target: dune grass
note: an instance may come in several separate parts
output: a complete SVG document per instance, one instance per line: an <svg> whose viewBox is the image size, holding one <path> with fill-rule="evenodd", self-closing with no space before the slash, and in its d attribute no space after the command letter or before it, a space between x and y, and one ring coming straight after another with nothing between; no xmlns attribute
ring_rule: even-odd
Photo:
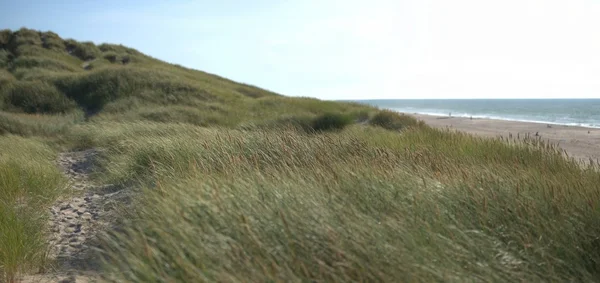
<svg viewBox="0 0 600 283"><path fill-rule="evenodd" d="M56 152L39 141L13 136L1 136L0 141L0 146L3 150L0 154L0 282L14 282L18 273L29 271L36 271L44 268L46 263L47 242L45 229L47 217L45 210L59 194L65 183L64 178L54 163Z"/></svg>
<svg viewBox="0 0 600 283"><path fill-rule="evenodd" d="M379 112L370 120L370 124L392 130L400 130L404 127L409 126L416 126L423 123L416 120L410 116L403 114L397 115L399 114L395 112L390 110L384 110Z"/></svg>
<svg viewBox="0 0 600 283"><path fill-rule="evenodd" d="M59 139L64 138L64 135L67 134L71 126L77 123L83 122L84 118L84 114L80 111L72 111L74 112L58 115L34 114L4 112L0 111L0 135L11 134L26 137L43 137L47 138L46 142L51 139Z"/></svg>
<svg viewBox="0 0 600 283"><path fill-rule="evenodd" d="M597 281L600 276L600 174L597 165L584 166L569 158L556 146L528 136L520 139L484 139L461 133L433 129L409 116L357 104L285 97L250 85L241 84L211 74L161 62L125 46L110 44L97 45L62 39L53 33L23 29L14 32L0 31L0 270L1 281L13 281L19 273L37 271L45 265L44 211L60 194L65 181L53 162L58 150L102 148L96 177L100 183L122 184L137 192L134 208L120 221L121 229L103 236L99 253L106 260L102 274L111 282L317 282L548 281Z"/></svg>
<svg viewBox="0 0 600 283"><path fill-rule="evenodd" d="M77 140L110 149L104 163L107 178L112 182L139 180L144 192L144 198L131 222L125 224L126 230L107 239L107 267L113 281L226 281L230 282L297 281L502 281L591 281L599 277L598 208L600 175L595 167L583 171L577 162L565 159L561 150L538 140L503 141L477 138L469 135L438 130L423 126L407 127L400 133L376 127L354 125L342 131L310 134L292 129L281 131L208 129L189 124L144 123L104 123L76 126Z"/></svg>

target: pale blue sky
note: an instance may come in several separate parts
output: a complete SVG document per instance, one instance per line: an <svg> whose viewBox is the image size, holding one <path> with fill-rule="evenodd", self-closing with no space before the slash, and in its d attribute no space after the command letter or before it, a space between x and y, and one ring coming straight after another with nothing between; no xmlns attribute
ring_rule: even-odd
<svg viewBox="0 0 600 283"><path fill-rule="evenodd" d="M341 1L313 0L283 1L235 1L231 0L209 1L112 1L66 1L0 0L0 28L17 29L21 27L54 31L63 37L86 41L120 43L160 59L209 72L292 96L310 96L325 99L424 98L546 98L563 97L600 98L600 0L405 0Z"/></svg>

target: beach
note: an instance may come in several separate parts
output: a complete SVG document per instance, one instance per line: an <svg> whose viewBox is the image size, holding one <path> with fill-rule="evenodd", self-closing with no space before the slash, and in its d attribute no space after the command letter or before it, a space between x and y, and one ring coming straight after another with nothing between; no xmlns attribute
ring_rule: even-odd
<svg viewBox="0 0 600 283"><path fill-rule="evenodd" d="M518 135L523 136L527 134L534 136L538 134L542 139L558 145L566 151L571 157L588 162L590 158L594 160L600 160L600 129L561 125L552 125L537 123L514 121L469 118L463 117L436 116L419 114L405 113L415 117L433 127L440 128L447 128L487 137L508 137L510 133L514 136Z"/></svg>

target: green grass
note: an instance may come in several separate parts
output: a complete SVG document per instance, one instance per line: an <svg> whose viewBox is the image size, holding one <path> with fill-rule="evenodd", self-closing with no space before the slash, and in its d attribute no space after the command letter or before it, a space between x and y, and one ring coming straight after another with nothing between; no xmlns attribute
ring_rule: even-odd
<svg viewBox="0 0 600 283"><path fill-rule="evenodd" d="M43 47L47 49L58 51L63 51L66 47L66 46L64 42L56 33L50 32L43 32L45 33L41 33L41 39L43 43Z"/></svg>
<svg viewBox="0 0 600 283"><path fill-rule="evenodd" d="M315 118L311 125L314 130L319 132L324 131L340 130L351 124L353 122L351 117L347 115L336 113L325 113Z"/></svg>
<svg viewBox="0 0 600 283"><path fill-rule="evenodd" d="M78 137L88 136L89 143L111 149L104 164L110 181L140 180L145 190L145 201L139 208L136 221L128 223L126 232L109 239L109 268L117 281L189 281L201 279L205 281L395 281L399 278L415 281L513 281L518 280L537 281L592 280L598 277L598 247L595 238L598 233L600 176L595 170L581 170L578 164L564 159L556 148L527 141L512 144L427 128L407 129L401 134L373 127L353 126L340 132L311 135L296 131L246 131L199 128L191 125L136 123L109 123L80 127Z"/></svg>
<svg viewBox="0 0 600 283"><path fill-rule="evenodd" d="M392 111L388 110L384 110L379 112L370 119L370 124L392 130L400 130L407 127L412 127L424 124L422 122L420 123L410 116Z"/></svg>
<svg viewBox="0 0 600 283"><path fill-rule="evenodd" d="M356 281L379 282L486 281L495 282L530 281L597 281L600 276L600 174L597 165L586 167L565 157L564 151L539 139L485 139L465 134L433 129L409 116L357 104L288 97L206 73L159 61L130 48L111 44L95 45L62 39L53 33L23 29L16 32L0 32L0 198L0 273L7 282L18 274L43 268L45 260L43 234L45 220L40 208L47 207L59 195L64 181L53 162L58 150L102 148L95 182L121 184L137 192L134 208L120 221L121 228L102 238L99 254L106 260L101 273L113 282L341 282Z"/></svg>
<svg viewBox="0 0 600 283"><path fill-rule="evenodd" d="M0 68L6 68L8 67L11 60L11 54L5 50L3 49L1 50L0 51Z"/></svg>
<svg viewBox="0 0 600 283"><path fill-rule="evenodd" d="M4 29L2 30L0 30L0 48L1 48L5 49L8 45L13 34L12 30Z"/></svg>
<svg viewBox="0 0 600 283"><path fill-rule="evenodd" d="M22 56L12 62L11 68L13 71L19 68L27 69L28 68L41 68L46 69L50 71L59 71L75 72L81 69L68 64L66 64L61 61L55 59L51 59L42 57L36 57Z"/></svg>
<svg viewBox="0 0 600 283"><path fill-rule="evenodd" d="M2 96L5 98L4 105L10 105L17 109L27 113L63 113L74 110L76 106L75 103L63 95L54 87L47 83L39 81L15 81L3 86ZM14 110L9 108L8 108L8 110Z"/></svg>
<svg viewBox="0 0 600 283"><path fill-rule="evenodd" d="M65 40L65 45L67 52L80 59L84 61L92 60L98 58L101 53L100 49L92 42L78 42L71 39Z"/></svg>
<svg viewBox="0 0 600 283"><path fill-rule="evenodd" d="M46 263L47 244L45 235L46 231L42 227L46 227L47 216L45 210L59 194L65 183L64 178L54 163L56 152L49 147L38 141L14 136L1 136L0 141L0 148L9 150L3 150L0 154L0 282L13 282L18 273L36 271L44 268Z"/></svg>
<svg viewBox="0 0 600 283"><path fill-rule="evenodd" d="M70 113L58 115L30 114L0 112L0 135L12 134L27 137L45 137L47 142L49 139L62 138L67 134L72 126L77 123L83 122L84 118L83 112L77 111Z"/></svg>
<svg viewBox="0 0 600 283"><path fill-rule="evenodd" d="M13 33L9 38L7 44L8 49L21 56L19 48L23 46L41 46L42 42L39 31L37 31L25 28L21 28L21 29Z"/></svg>

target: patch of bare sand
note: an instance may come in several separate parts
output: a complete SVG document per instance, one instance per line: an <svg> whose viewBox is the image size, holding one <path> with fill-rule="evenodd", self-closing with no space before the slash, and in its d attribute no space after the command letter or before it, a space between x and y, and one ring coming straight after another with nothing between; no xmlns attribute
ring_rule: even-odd
<svg viewBox="0 0 600 283"><path fill-rule="evenodd" d="M539 136L542 140L546 140L558 145L567 152L569 156L588 163L590 159L596 162L600 159L600 129L579 127L575 126L552 125L537 123L511 121L455 117L445 117L406 113L424 122L433 127L442 128L447 128L465 132L486 137L509 137L512 133L512 137L529 135L534 136Z"/></svg>
<svg viewBox="0 0 600 283"><path fill-rule="evenodd" d="M130 196L124 189L109 185L99 186L92 183L89 176L93 171L94 160L98 153L95 149L83 151L62 153L59 157L58 164L69 179L71 192L61 199L50 209L49 238L50 245L49 258L53 263L52 268L43 274L28 275L23 277L21 282L98 282L102 280L99 272L100 264L98 260L98 255L93 248L98 245L98 234L112 228L118 216L117 210L130 202Z"/></svg>

